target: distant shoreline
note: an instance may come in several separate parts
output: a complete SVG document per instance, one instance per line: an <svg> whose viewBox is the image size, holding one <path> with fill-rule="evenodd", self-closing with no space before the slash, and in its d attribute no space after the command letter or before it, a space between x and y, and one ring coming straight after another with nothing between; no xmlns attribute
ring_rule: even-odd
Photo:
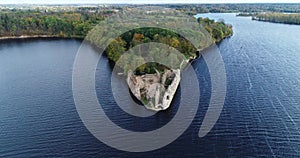
<svg viewBox="0 0 300 158"><path fill-rule="evenodd" d="M27 39L42 38L50 38L65 39L85 39L82 37L67 37L52 35L23 35L19 36L6 36L0 37L0 40L4 40L17 39Z"/></svg>

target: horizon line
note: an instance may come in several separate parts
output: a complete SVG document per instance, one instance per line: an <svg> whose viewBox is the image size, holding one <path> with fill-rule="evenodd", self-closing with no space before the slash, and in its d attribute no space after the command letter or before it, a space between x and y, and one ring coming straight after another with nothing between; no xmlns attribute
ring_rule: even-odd
<svg viewBox="0 0 300 158"><path fill-rule="evenodd" d="M103 5L101 4L110 5L114 5L118 4L122 5L126 4L133 5L146 5L148 4L159 5L178 4L300 4L300 2L238 2L234 3L230 2L210 3L200 3L202 2L196 3L181 2L177 3L79 3L81 2L77 3L1 3L0 1L0 5L35 5L73 5L79 5L77 4L84 5Z"/></svg>

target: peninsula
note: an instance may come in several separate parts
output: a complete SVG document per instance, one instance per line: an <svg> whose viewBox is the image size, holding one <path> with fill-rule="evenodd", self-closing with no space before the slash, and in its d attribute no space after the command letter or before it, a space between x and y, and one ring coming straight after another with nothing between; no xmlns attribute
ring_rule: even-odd
<svg viewBox="0 0 300 158"><path fill-rule="evenodd" d="M52 11L47 9L43 10L10 10L0 13L0 39L21 38L45 38L49 37L62 38L84 38L93 45L97 47L102 48L97 35L101 35L105 29L94 27L101 21L115 13L124 9L124 8L107 7L87 8L76 7L69 11ZM209 47L212 43L219 42L223 39L232 35L232 26L226 24L222 21L218 22L207 18L199 18L194 22L199 23L199 32L201 32L200 26L205 32L198 35L208 34L211 42L201 41L200 48L195 48L193 44L184 37L170 30L153 27L145 27L133 29L120 35L116 39L110 40L109 44L104 51L111 62L116 63L125 52L136 46L146 43L153 42L160 43L171 46L177 50L188 60L193 59L197 56L197 50ZM150 63L142 64L145 60L142 52L141 54L128 55L126 60L120 66L123 70L127 78L127 82L130 90L136 98L142 102L147 109L158 111L167 109L170 105L180 82L181 74L181 66L176 68L169 68L158 63ZM166 62L180 66L184 60L175 55L169 55ZM161 58L159 50L151 56L154 58ZM172 18L176 20L178 17L172 15Z"/></svg>

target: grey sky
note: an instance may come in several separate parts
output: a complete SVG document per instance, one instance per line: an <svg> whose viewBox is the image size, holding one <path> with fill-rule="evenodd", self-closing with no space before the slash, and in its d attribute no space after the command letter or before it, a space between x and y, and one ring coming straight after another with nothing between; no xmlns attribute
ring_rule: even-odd
<svg viewBox="0 0 300 158"><path fill-rule="evenodd" d="M90 3L102 4L105 3L128 3L141 4L148 3L146 4L153 3L300 3L300 0L0 0L0 4L20 4L24 3L33 4L63 4Z"/></svg>

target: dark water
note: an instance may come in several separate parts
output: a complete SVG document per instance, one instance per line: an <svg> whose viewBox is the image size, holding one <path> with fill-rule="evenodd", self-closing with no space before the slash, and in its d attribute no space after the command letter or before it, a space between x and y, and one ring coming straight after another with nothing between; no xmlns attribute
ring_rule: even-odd
<svg viewBox="0 0 300 158"><path fill-rule="evenodd" d="M58 157L134 157L164 157L168 156L179 157L185 156L228 157L239 157L244 156L255 157L259 156L272 157L300 157L300 43L300 26L267 23L263 22L251 21L250 18L240 17L236 18L233 14L204 14L215 19L222 18L234 26L234 36L223 41L219 46L225 64L227 76L227 94L223 111L217 123L209 134L202 138L198 138L198 131L208 106L210 97L210 76L205 61L201 59L196 60L193 64L197 74L201 89L200 102L196 117L185 133L172 143L161 149L144 153L130 153L116 150L97 140L85 127L78 116L74 103L72 93L72 66L81 41L73 40L28 40L0 41L0 157L41 157L45 156ZM144 131L153 130L167 124L177 111L179 99L175 98L173 105L169 110L144 119L132 117L121 110L115 103L110 87L111 67L106 58L101 58L96 75L96 86L98 97L106 113L114 123L124 128L135 131ZM180 91L175 95L180 96Z"/></svg>

